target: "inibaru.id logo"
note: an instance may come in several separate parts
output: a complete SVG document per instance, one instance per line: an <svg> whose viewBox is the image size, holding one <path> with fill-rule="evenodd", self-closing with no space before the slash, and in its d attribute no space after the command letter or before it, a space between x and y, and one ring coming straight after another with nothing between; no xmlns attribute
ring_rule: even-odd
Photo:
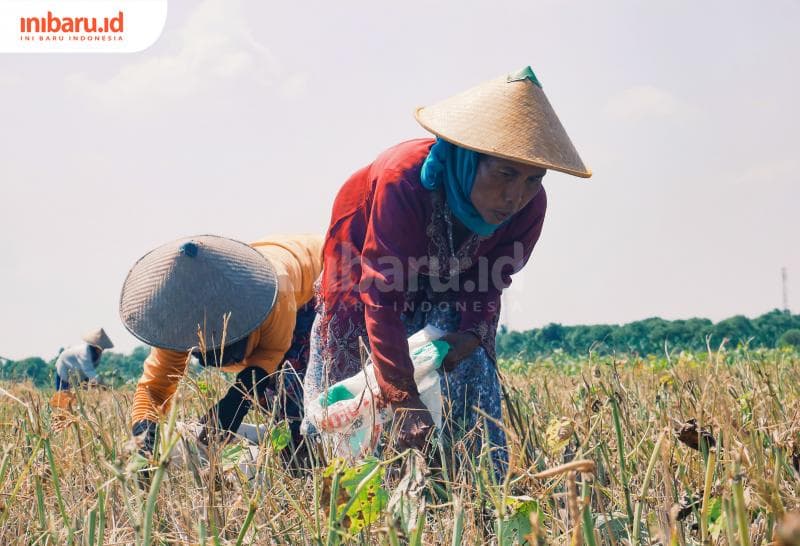
<svg viewBox="0 0 800 546"><path fill-rule="evenodd" d="M164 27L167 16L167 0L0 0L0 53L48 53L52 52L69 53L73 52L114 53L141 51L156 42Z"/></svg>
<svg viewBox="0 0 800 546"><path fill-rule="evenodd" d="M61 32L65 33L96 32L107 32L120 33L124 32L124 12L120 10L116 17L104 17L101 25L96 17L56 17L49 10L46 17L20 17L20 33L26 33Z"/></svg>
<svg viewBox="0 0 800 546"><path fill-rule="evenodd" d="M119 11L117 15L112 17L59 17L48 11L46 16L40 17L20 17L20 40L63 40L66 34L70 40L102 39L103 41L123 39L124 29L124 11ZM105 36L79 36L87 34L98 34L103 32Z"/></svg>

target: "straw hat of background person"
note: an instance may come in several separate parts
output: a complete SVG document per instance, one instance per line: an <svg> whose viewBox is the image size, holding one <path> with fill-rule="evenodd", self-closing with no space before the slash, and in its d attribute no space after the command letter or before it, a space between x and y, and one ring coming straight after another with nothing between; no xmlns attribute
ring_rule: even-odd
<svg viewBox="0 0 800 546"><path fill-rule="evenodd" d="M441 138L463 148L522 163L559 171L583 178L591 177L591 172L582 161L545 94L541 84L529 66L519 71L484 83L430 106L417 108L415 115L417 121L427 130Z"/></svg>
<svg viewBox="0 0 800 546"><path fill-rule="evenodd" d="M200 235L169 242L147 253L133 265L123 285L120 300L120 315L125 327L136 337L151 346L179 351L186 351L199 347L204 350L216 349L225 344L230 344L246 337L264 321L276 302L278 279L274 267L261 253L243 242L214 235Z"/></svg>
<svg viewBox="0 0 800 546"><path fill-rule="evenodd" d="M110 349L114 347L112 342L106 333L103 328L102 328L88 332L82 336L82 340L88 344L97 347L102 350Z"/></svg>

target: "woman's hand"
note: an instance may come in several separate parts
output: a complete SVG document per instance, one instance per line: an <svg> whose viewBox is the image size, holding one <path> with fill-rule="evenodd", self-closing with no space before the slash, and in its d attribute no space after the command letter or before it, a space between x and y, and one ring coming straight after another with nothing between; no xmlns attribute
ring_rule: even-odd
<svg viewBox="0 0 800 546"><path fill-rule="evenodd" d="M418 395L409 395L405 401L394 404L395 413L394 418L399 424L396 440L397 449L402 450L410 448L424 450L434 428L434 424L429 411Z"/></svg>
<svg viewBox="0 0 800 546"><path fill-rule="evenodd" d="M478 348L480 341L477 335L469 332L454 332L443 335L442 340L447 342L451 346L442 364L445 371L450 372L463 360Z"/></svg>
<svg viewBox="0 0 800 546"><path fill-rule="evenodd" d="M131 432L138 450L139 454L147 458L151 458L153 456L158 435L158 423L148 420L141 420L133 424Z"/></svg>
<svg viewBox="0 0 800 546"><path fill-rule="evenodd" d="M158 434L158 423L148 420L141 420L133 424L131 433L139 455L152 462L155 451ZM153 474L152 470L142 469L137 473L137 483L140 488L144 490L148 490L150 486L150 482Z"/></svg>

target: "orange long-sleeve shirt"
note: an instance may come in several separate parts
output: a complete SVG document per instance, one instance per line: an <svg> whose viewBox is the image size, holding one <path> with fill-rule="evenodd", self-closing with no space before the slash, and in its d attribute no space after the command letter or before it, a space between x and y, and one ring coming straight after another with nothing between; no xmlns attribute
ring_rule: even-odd
<svg viewBox="0 0 800 546"><path fill-rule="evenodd" d="M249 335L244 361L223 367L223 371L238 372L250 366L257 366L272 374L280 364L283 357L290 347L295 325L297 309L311 300L313 296L313 284L321 272L323 237L315 235L268 236L250 245L266 257L275 268L278 278L278 291L275 305L263 323ZM170 401L185 370L191 354L164 349L153 348L144 365L143 374L138 383L133 402L132 423L144 420L158 421L168 410Z"/></svg>

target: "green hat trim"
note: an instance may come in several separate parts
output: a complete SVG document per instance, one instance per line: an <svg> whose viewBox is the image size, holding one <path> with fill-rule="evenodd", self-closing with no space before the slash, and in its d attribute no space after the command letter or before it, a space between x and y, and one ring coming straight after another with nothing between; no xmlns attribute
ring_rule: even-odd
<svg viewBox="0 0 800 546"><path fill-rule="evenodd" d="M515 73L508 76L507 81L508 83L528 79L540 88L543 88L530 66L528 66Z"/></svg>

